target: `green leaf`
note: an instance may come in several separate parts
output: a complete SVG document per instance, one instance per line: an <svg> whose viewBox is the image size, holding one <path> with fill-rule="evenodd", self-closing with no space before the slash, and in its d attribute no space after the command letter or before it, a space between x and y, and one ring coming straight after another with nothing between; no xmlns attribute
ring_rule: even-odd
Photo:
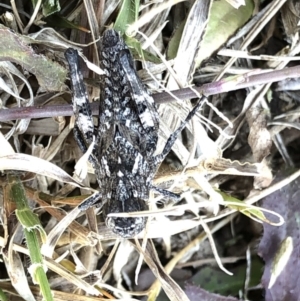
<svg viewBox="0 0 300 301"><path fill-rule="evenodd" d="M29 231L26 229L24 229L24 233L26 241L30 256L31 262L33 264L41 264L43 263L43 259L42 255L40 251L40 244L37 236L35 232L36 231Z"/></svg>
<svg viewBox="0 0 300 301"><path fill-rule="evenodd" d="M46 233L43 228L38 217L35 213L32 212L27 203L27 201L24 188L21 182L17 179L12 179L11 183L11 196L15 203L17 208L15 212L17 217L23 228L29 231L35 230L35 229L39 231L42 239L44 241L46 241Z"/></svg>
<svg viewBox="0 0 300 301"><path fill-rule="evenodd" d="M6 301L9 299L7 297L1 288L0 289L0 301Z"/></svg>
<svg viewBox="0 0 300 301"><path fill-rule="evenodd" d="M191 282L200 287L213 293L217 293L221 295L236 295L239 291L244 289L244 284L246 276L247 264L242 262L237 266L229 270L233 273L233 277L216 268L210 267L204 267L192 277ZM263 266L261 261L258 257L254 257L251 262L251 271L249 287L251 287L259 284L261 279Z"/></svg>
<svg viewBox="0 0 300 301"><path fill-rule="evenodd" d="M157 64L161 63L161 60L157 57L151 53L142 49L140 42L137 39L130 37L125 36L125 41L135 59L142 60L144 60Z"/></svg>
<svg viewBox="0 0 300 301"><path fill-rule="evenodd" d="M169 42L167 52L167 58L168 60L173 59L176 57L178 50L182 34L184 29L185 23L185 21L182 21L181 23L176 29L174 33Z"/></svg>
<svg viewBox="0 0 300 301"><path fill-rule="evenodd" d="M49 301L53 301L52 293L45 273L46 267L43 262L43 257L41 253L40 244L40 240L37 234L37 227L41 233L42 226L41 228L40 222L36 214L32 213L29 208L25 192L23 185L18 177L12 175L8 175L8 181L11 187L10 192L12 199L15 201L17 209L16 210L16 215L19 221L22 225L24 229L24 234L26 241L31 261L31 266L29 267L29 271L31 275L34 282L39 284L43 298L43 300ZM44 231L44 239L46 239L46 234Z"/></svg>
<svg viewBox="0 0 300 301"><path fill-rule="evenodd" d="M126 36L125 33L128 26L132 24L138 19L139 5L140 0L123 0L121 8L114 25L114 29L119 32L120 32L124 39L127 45L130 49L135 59L145 60L154 63L160 63L161 61L154 55L147 51L143 50L139 41L135 38Z"/></svg>
<svg viewBox="0 0 300 301"><path fill-rule="evenodd" d="M138 17L139 5L140 0L123 0L123 2L119 13L116 19L114 27L115 30L122 33L122 35L124 34L128 26L136 21Z"/></svg>
<svg viewBox="0 0 300 301"><path fill-rule="evenodd" d="M35 42L31 38L14 33L6 27L0 24L0 36L1 40L0 47L0 60L5 61L10 61L18 64L36 76L40 86L47 91L61 91L65 89L65 82L67 71L64 67L42 55L36 54L29 45Z"/></svg>
<svg viewBox="0 0 300 301"><path fill-rule="evenodd" d="M58 0L47 0L43 2L43 15L46 17L50 15L60 11L61 9L60 4Z"/></svg>
<svg viewBox="0 0 300 301"><path fill-rule="evenodd" d="M28 208L20 210L16 209L16 215L18 219L24 228L26 228L29 230L33 229L39 225L40 227L40 222L38 216L32 212L29 208ZM14 200L16 200L15 198Z"/></svg>
<svg viewBox="0 0 300 301"><path fill-rule="evenodd" d="M50 301L54 300L53 297L53 295L50 288L46 274L42 266L38 266L36 269L35 274L36 280L40 287L41 292L43 296L44 300Z"/></svg>
<svg viewBox="0 0 300 301"><path fill-rule="evenodd" d="M63 28L67 28L80 30L86 32L91 32L88 29L73 23L74 22L71 22L62 16L58 14L54 14L44 19L45 23L46 21L47 26L54 27Z"/></svg>
<svg viewBox="0 0 300 301"><path fill-rule="evenodd" d="M253 0L245 0L245 6L242 6L238 9L236 9L232 6L225 0L221 0L219 1L214 1L211 8L207 28L203 40L200 45L199 54L197 58L196 65L198 68L202 61L208 58L222 46L228 39L232 35L243 25L247 22L252 15L254 7Z"/></svg>
<svg viewBox="0 0 300 301"><path fill-rule="evenodd" d="M52 14L60 11L61 9L60 5L59 0L43 0L42 7L43 8L42 11L44 16L46 17ZM31 1L34 8L35 8L38 2L38 0L33 0Z"/></svg>
<svg viewBox="0 0 300 301"><path fill-rule="evenodd" d="M263 212L259 208L252 205L248 205L241 201L223 192L219 191L218 191L222 196L224 200L225 205L230 208L236 210L249 217L250 218L254 218L264 222L268 222L267 218L266 217Z"/></svg>

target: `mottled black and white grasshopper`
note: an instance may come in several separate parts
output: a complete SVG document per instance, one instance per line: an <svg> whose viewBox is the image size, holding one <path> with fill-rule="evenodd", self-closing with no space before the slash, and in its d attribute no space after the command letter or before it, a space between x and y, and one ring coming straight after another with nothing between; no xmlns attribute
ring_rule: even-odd
<svg viewBox="0 0 300 301"><path fill-rule="evenodd" d="M171 192L153 186L152 182L156 171L162 161L170 151L179 134L199 108L201 101L199 101L178 129L169 137L161 154L154 155L157 147L159 123L159 116L153 99L146 90L136 72L130 51L117 31L108 28L104 33L101 39L99 48L100 66L105 73L102 77L100 86L101 90L98 123L98 127L94 126L86 89L83 83L83 78L78 63L78 52L71 48L66 51L65 56L68 62L73 94L73 106L76 122L74 129L75 138L81 150L85 153L94 140L94 146L89 159L93 166L100 189L99 193L88 198L78 207L83 211L92 206L102 207L107 226L115 233L125 238L133 237L143 230L147 219L143 217L107 217L109 213L133 212L147 210L150 189L170 198L178 200L179 196Z"/></svg>

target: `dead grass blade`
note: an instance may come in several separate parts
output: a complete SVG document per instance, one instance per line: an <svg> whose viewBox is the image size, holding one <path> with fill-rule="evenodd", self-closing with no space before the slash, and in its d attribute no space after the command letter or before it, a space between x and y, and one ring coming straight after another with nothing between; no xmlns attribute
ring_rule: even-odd
<svg viewBox="0 0 300 301"><path fill-rule="evenodd" d="M135 247L140 251L138 252L143 252L145 262L147 263L151 270L159 280L164 290L170 299L172 301L189 301L188 297L187 297L183 291L178 285L165 271L161 264L154 246L152 242L148 240L145 252L140 248L139 244L135 243ZM156 300L156 296L158 295L159 291L151 290L147 300Z"/></svg>

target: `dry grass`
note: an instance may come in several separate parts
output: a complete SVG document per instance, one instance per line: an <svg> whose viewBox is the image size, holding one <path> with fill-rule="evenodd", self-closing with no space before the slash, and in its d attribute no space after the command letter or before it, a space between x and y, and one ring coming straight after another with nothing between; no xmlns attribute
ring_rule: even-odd
<svg viewBox="0 0 300 301"><path fill-rule="evenodd" d="M263 7L257 7L249 0L239 11L222 1L216 1L212 7L208 1L184 2L180 1L149 4L141 3L138 19L126 30L139 42L134 53L142 53L145 58L138 66L141 77L159 105L160 127L159 153L170 135L190 111L195 100L202 92L209 96L198 113L176 142L172 152L159 169L155 178L155 184L181 194L183 201L175 205L152 194L149 212L139 213L150 217L145 231L136 240L121 240L105 226L101 213L97 215L92 208L82 213L76 207L88 194L98 189L92 167L88 167L88 175L82 183L73 175L75 164L82 156L71 132L74 125L66 67L63 54L68 47L80 49L88 64L81 63L91 102L99 96L99 58L97 52L97 40L105 28L113 24L124 32L122 25L135 19L133 12L120 6L119 1L84 1L76 6L75 1L61 1L60 15L43 16L50 10L45 3L33 10L30 3L1 4L0 47L1 136L0 169L22 180L29 205L38 216L48 238L40 243L48 278L55 300L99 300L98 295L105 299L135 300L143 297L149 300L155 300L162 287L170 300L195 300L188 291L179 286L173 277L179 282L187 279L206 289L196 276L201 274L202 265L212 261L214 257L220 268L226 271L221 262L230 262L226 270L245 269L250 260L231 263L244 258L248 247L256 258L255 241L261 233L260 221L281 225L283 221L275 212L267 219L264 214L267 209L252 206L258 201L296 178L299 172L272 186L273 174L286 166L295 167L299 165L297 154L299 136L298 81L300 70L295 64L300 44L290 6L283 6L286 1L274 1ZM10 186L3 174L2 185L0 243L3 261L0 288L13 299L40 300L41 296L28 271L28 251L22 230L14 214L15 206L10 194ZM254 278L258 282L261 276L258 270ZM134 40L128 38L129 45L137 45ZM232 281L221 277L222 284ZM243 298L249 293L246 286ZM149 276L150 269L156 277Z"/></svg>

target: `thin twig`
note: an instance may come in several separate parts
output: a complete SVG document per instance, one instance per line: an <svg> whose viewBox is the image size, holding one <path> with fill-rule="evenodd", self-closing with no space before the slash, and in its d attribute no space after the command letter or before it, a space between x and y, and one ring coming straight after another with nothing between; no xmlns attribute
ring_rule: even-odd
<svg viewBox="0 0 300 301"><path fill-rule="evenodd" d="M225 79L215 82L203 85L199 87L187 88L172 91L172 94L181 99L187 99L196 98L199 96L192 90L196 90L199 94L203 93L207 96L245 88L257 85L280 81L286 79L300 77L300 66L294 66L296 67L287 68L280 70L276 70L247 76L247 74L235 77L231 77L231 79ZM70 116L74 114L71 105L55 105L57 106L37 107L33 107L4 109L0 110L0 122L27 118L42 118L60 116ZM174 102L177 101L166 92L163 92L152 95L157 104ZM93 115L98 115L99 102L95 102L91 104Z"/></svg>

